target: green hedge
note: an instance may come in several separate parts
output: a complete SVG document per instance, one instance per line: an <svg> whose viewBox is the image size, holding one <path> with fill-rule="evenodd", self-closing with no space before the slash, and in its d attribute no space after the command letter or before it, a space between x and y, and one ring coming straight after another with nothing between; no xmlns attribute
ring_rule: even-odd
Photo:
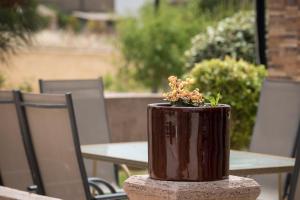
<svg viewBox="0 0 300 200"><path fill-rule="evenodd" d="M195 36L192 40L192 45L191 49L186 52L187 62L187 66L191 67L195 64L205 59L216 58L224 58L225 56L229 56L240 59L240 58L252 63L256 63L255 48L255 17L254 12L250 11L243 11L236 14L231 17L226 18L220 21L216 26L212 27L208 27L206 31Z"/></svg>
<svg viewBox="0 0 300 200"><path fill-rule="evenodd" d="M195 80L193 87L197 87L206 95L216 95L219 91L222 95L222 98L220 102L228 104L232 106L231 125L231 147L234 149L243 149L248 147L252 131L254 125L259 95L263 80L266 75L266 71L264 67L260 65L258 66L254 65L242 60L237 60L232 58L226 57L225 60L218 59L206 60L195 65L189 75Z"/></svg>

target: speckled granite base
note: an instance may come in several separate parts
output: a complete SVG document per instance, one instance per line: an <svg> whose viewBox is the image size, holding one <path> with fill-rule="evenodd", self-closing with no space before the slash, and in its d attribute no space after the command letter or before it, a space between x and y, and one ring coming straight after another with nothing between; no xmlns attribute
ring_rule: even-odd
<svg viewBox="0 0 300 200"><path fill-rule="evenodd" d="M252 179L241 177L234 176L230 176L228 180L217 181L211 182L182 182L160 181L151 179L147 176L132 176L125 181L124 189L128 196L130 200L256 200L260 192L260 185Z"/></svg>

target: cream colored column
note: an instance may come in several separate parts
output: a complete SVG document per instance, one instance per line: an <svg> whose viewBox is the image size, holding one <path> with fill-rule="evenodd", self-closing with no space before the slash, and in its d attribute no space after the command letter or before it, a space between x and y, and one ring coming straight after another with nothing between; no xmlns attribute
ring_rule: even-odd
<svg viewBox="0 0 300 200"><path fill-rule="evenodd" d="M163 181L155 180L151 179L147 176L132 176L125 181L124 189L128 196L130 200L256 200L260 192L260 186L257 182L252 179L243 177L231 176L226 180L207 182L185 182Z"/></svg>

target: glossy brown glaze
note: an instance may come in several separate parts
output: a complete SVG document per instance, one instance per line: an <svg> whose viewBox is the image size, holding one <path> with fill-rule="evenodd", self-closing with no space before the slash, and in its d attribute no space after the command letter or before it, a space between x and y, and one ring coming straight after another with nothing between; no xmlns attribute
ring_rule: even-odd
<svg viewBox="0 0 300 200"><path fill-rule="evenodd" d="M226 105L221 105L217 107L174 107L167 103L149 104L148 107L148 143L149 173L151 178L162 180L187 181L211 181L220 180L228 178L229 168L229 154L230 150L229 143L229 128L230 106Z"/></svg>

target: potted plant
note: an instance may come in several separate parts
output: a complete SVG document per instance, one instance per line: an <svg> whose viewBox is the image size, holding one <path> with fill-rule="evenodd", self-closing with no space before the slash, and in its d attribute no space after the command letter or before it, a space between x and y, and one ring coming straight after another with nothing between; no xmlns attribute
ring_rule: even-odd
<svg viewBox="0 0 300 200"><path fill-rule="evenodd" d="M210 97L205 98L197 89L190 91L188 86L192 83L192 79L181 80L174 76L168 78L171 90L163 95L168 103L156 103L148 105L148 143L149 173L151 178L160 180L181 181L214 181L228 178L229 172L229 128L230 106L217 103L221 97L219 93L216 98ZM210 101L205 104L205 100Z"/></svg>

